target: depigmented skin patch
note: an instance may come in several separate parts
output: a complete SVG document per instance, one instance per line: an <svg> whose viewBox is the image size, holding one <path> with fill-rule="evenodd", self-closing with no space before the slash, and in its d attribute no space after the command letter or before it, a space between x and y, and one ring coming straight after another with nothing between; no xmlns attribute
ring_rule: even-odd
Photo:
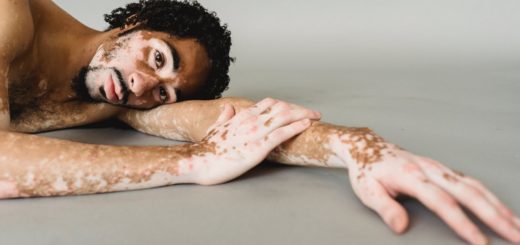
<svg viewBox="0 0 520 245"><path fill-rule="evenodd" d="M11 129L17 132L33 133L40 132L83 125L107 119L113 116L119 109L113 106L103 103L85 103L77 102L57 103L50 101L46 102L40 102L35 104L31 107L25 107L18 111L16 115L11 117Z"/></svg>
<svg viewBox="0 0 520 245"><path fill-rule="evenodd" d="M367 128L354 128L338 126L319 122L315 122L308 129L299 135L287 141L278 147L268 156L268 160L289 164L347 168L347 164L339 155L351 155L352 161L360 167L370 167L371 164L381 160L384 154L395 155L384 140ZM155 135L178 140L186 140L195 141L199 138L205 140L216 135L217 131L213 129L208 134L204 133L219 116L220 110L224 104L232 105L237 112L254 106L253 102L238 98L225 98L220 100L208 101L190 101L163 106L149 111L130 111L121 115L121 119L140 131ZM341 147L335 145L336 140L340 143ZM229 123L225 123L224 128L229 127ZM266 115L265 111L260 115Z"/></svg>
<svg viewBox="0 0 520 245"><path fill-rule="evenodd" d="M333 166L346 168L349 163L345 163L339 160L338 155L344 154L349 154L359 167L364 168L372 164L382 160L383 153L388 147L386 142L380 137L373 133L370 129L364 128L358 128L344 127L318 122L314 122L312 126L301 134L283 144L274 151L270 159L275 161L290 162L294 161L294 158L304 160L311 165L326 166ZM331 143L332 138L337 138L348 148L338 149ZM342 152L344 149L348 149L348 152Z"/></svg>
<svg viewBox="0 0 520 245"><path fill-rule="evenodd" d="M10 196L0 196L0 198L14 197L12 193L17 193L18 197L43 196L96 193L180 183L189 180L180 174L179 168L189 168L178 164L195 164L189 160L198 156L215 154L216 149L214 144L210 143L190 144L167 147L123 147L81 144L72 142L4 132L0 132L0 137L7 140L0 142L0 183L16 183L16 190L9 190ZM181 174L189 175L189 171ZM162 176L161 180L156 178ZM44 150L46 154L42 154Z"/></svg>

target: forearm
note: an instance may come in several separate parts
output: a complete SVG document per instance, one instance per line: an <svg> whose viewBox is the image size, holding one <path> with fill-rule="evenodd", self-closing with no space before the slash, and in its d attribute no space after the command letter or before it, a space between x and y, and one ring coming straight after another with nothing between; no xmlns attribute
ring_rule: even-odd
<svg viewBox="0 0 520 245"><path fill-rule="evenodd" d="M111 118L121 109L106 103L89 103L73 101L63 103L57 103L53 102L40 104L37 108L25 108L22 112L16 114L16 110L12 119L11 117L10 127L12 131L17 132L34 133L81 126L105 120Z"/></svg>
<svg viewBox="0 0 520 245"><path fill-rule="evenodd" d="M199 160L204 158L204 154L209 153L209 149L201 144L194 144L165 147L132 147L92 145L7 132L0 132L0 198L81 194L98 193L146 188L181 183L197 183L199 172L191 171L203 163Z"/></svg>
<svg viewBox="0 0 520 245"><path fill-rule="evenodd" d="M145 111L139 110L128 110L120 114L118 118L138 131L152 135L180 141L199 142L207 135L207 130L216 120L221 112L223 104L229 104L233 105L237 113L242 110L254 104L254 102L249 100L238 98L222 98L222 99L203 101L188 101L166 105L150 110Z"/></svg>
<svg viewBox="0 0 520 245"><path fill-rule="evenodd" d="M299 135L285 142L277 148L269 155L269 159L275 161L288 164L328 167L348 168L351 166L357 166L364 167L370 164L378 161L386 154L391 154L395 146L386 142L371 130L367 128L357 128L340 126L319 122L314 122L312 126Z"/></svg>
<svg viewBox="0 0 520 245"><path fill-rule="evenodd" d="M375 161L382 155L383 148L387 148L388 144L370 130L366 128L354 128L339 126L318 122L314 122L312 126L299 135L279 146L269 155L268 159L277 162L298 165L347 168L350 163L358 162L362 164ZM231 104L237 112L253 105L253 101L240 98L224 98L219 100L207 101L191 101L170 105L163 106L150 111L137 111L126 114L124 121L143 132L172 139L198 142L206 136L208 128L213 124L220 113L224 104ZM338 158L338 154L343 155Z"/></svg>

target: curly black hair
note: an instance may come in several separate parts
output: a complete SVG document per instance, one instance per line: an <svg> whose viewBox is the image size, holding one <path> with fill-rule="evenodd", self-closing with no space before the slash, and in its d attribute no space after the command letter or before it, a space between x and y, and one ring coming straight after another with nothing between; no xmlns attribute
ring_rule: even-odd
<svg viewBox="0 0 520 245"><path fill-rule="evenodd" d="M197 94L191 99L213 99L220 98L222 93L228 88L230 79L228 73L230 64L235 59L229 56L231 45L231 34L226 25L221 23L215 12L210 12L196 1L156 0L140 0L139 2L127 4L125 7L114 9L111 13L104 16L106 21L109 25L108 30L116 28L122 29L128 25L138 25L139 29L164 32L176 37L183 38L194 38L204 47L210 60L211 68L206 82Z"/></svg>

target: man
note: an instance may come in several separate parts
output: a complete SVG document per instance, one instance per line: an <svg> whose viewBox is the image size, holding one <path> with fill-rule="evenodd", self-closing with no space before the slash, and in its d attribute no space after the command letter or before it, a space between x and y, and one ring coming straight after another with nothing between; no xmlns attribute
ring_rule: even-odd
<svg viewBox="0 0 520 245"><path fill-rule="evenodd" d="M110 192L182 183L209 185L227 182L250 169L266 158L287 164L348 168L353 188L364 204L375 210L396 233L403 232L408 222L405 210L393 198L399 194L414 196L435 212L462 237L472 244L486 244L486 238L466 216L457 202L465 206L503 237L513 242L520 242L520 221L491 193L474 179L455 172L430 159L414 155L389 143L366 128L349 128L317 122L320 113L272 99L266 99L255 104L244 99L232 98L217 99L228 85L230 34L215 16L196 3L161 1L144 1L114 10L106 19L111 27L104 33L87 28L49 1L24 1L8 0L0 3L1 16L0 29L0 125L0 197L4 198ZM117 118L142 132L177 140L195 142L187 145L164 147L123 147L81 144L23 134L83 125L111 118Z"/></svg>

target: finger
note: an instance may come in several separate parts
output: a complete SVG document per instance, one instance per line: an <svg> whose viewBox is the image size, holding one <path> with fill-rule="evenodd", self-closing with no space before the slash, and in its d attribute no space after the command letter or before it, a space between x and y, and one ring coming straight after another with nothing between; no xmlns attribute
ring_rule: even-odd
<svg viewBox="0 0 520 245"><path fill-rule="evenodd" d="M264 112L264 114L268 114L274 115L284 111L287 111L293 109L293 107L288 103L284 101L276 101L278 102L273 105L272 104L271 110L267 111L269 112Z"/></svg>
<svg viewBox="0 0 520 245"><path fill-rule="evenodd" d="M514 222L517 226L518 227L520 228L520 218L516 217L514 218Z"/></svg>
<svg viewBox="0 0 520 245"><path fill-rule="evenodd" d="M305 130L311 125L311 121L309 119L305 119L300 121L294 122L286 126L281 127L276 129L267 135L263 140L268 144L274 149L277 146L289 139L299 134Z"/></svg>
<svg viewBox="0 0 520 245"><path fill-rule="evenodd" d="M235 110L233 106L229 104L225 104L221 113L215 124L218 125L219 125L223 124L231 119L235 114Z"/></svg>
<svg viewBox="0 0 520 245"><path fill-rule="evenodd" d="M228 121L235 115L235 110L233 106L229 104L224 104L223 108L219 116L215 122L213 124L207 131L208 134L211 130L212 130Z"/></svg>
<svg viewBox="0 0 520 245"><path fill-rule="evenodd" d="M426 181L423 181L415 177L413 178L402 178L401 181L397 182L399 186L398 191L416 198L428 208L435 213L457 233L461 237L472 244L487 244L487 239L479 229L469 219L454 199L447 193L440 188Z"/></svg>
<svg viewBox="0 0 520 245"><path fill-rule="evenodd" d="M501 212L503 216L510 217L510 216L514 218L514 215L512 211L504 204L490 191L481 183L479 181L467 176L464 176L461 180L470 185L471 185L482 193L492 204L496 206L500 213Z"/></svg>
<svg viewBox="0 0 520 245"><path fill-rule="evenodd" d="M321 119L318 113L309 110L303 109L299 109L297 110L293 110L285 111L281 112L269 117L268 114L264 116L266 119L264 123L265 129L268 133L276 129L294 122L306 119L317 120Z"/></svg>
<svg viewBox="0 0 520 245"><path fill-rule="evenodd" d="M478 181L470 177L464 177L460 179L466 184L476 189L477 192L485 198L496 211L494 212L499 212L494 216L498 216L496 217L486 217L490 220L484 223L493 228L496 232L506 238L512 242L516 243L520 243L520 225L519 218L514 215L513 212L482 184ZM500 217L500 221L496 220L497 218ZM483 221L485 217L480 217Z"/></svg>
<svg viewBox="0 0 520 245"><path fill-rule="evenodd" d="M447 177L447 172L444 175L430 174L432 182L438 185L458 200L463 205L471 211L486 224L496 232L505 238L513 242L520 242L520 233L512 222L512 216L508 218L502 215L488 199L479 191L471 186L468 185L454 177Z"/></svg>
<svg viewBox="0 0 520 245"><path fill-rule="evenodd" d="M255 121L256 119L251 117L256 117L266 110L270 110L270 107L278 102L277 100L270 98L266 98L261 101L250 107L238 113L234 119L235 123L242 124L244 121L249 120Z"/></svg>
<svg viewBox="0 0 520 245"><path fill-rule="evenodd" d="M266 98L264 99L253 106L249 109L251 114L254 115L258 115L262 113L270 108L274 105L278 103L279 101L272 98Z"/></svg>
<svg viewBox="0 0 520 245"><path fill-rule="evenodd" d="M406 210L388 194L386 190L380 183L373 179L364 177L362 175L356 174L359 176L350 176L353 187L357 195L364 204L379 214L386 224L395 232L399 234L403 233L408 225L409 219Z"/></svg>
<svg viewBox="0 0 520 245"><path fill-rule="evenodd" d="M435 168L431 168L428 164L419 164L425 170L424 172L434 184L439 186L455 198L463 205L473 212L476 216L497 233L503 237L513 242L520 242L520 229L514 224L513 215L504 205L481 184L476 180L457 174L440 164L434 162L434 164L439 165ZM488 192L488 196L485 195L483 191Z"/></svg>
<svg viewBox="0 0 520 245"><path fill-rule="evenodd" d="M437 172L442 173L438 171L443 171L447 173L452 173L456 176L458 180L460 180L469 185L475 188L483 194L487 200L491 202L498 210L500 213L506 217L510 217L514 216L511 210L504 204L490 191L479 181L473 178L468 176L464 176L464 175L460 173L456 173L450 169L439 163L433 160L429 159L431 166L436 166ZM421 167L428 169L429 166L422 164ZM436 169L431 169L434 170Z"/></svg>

